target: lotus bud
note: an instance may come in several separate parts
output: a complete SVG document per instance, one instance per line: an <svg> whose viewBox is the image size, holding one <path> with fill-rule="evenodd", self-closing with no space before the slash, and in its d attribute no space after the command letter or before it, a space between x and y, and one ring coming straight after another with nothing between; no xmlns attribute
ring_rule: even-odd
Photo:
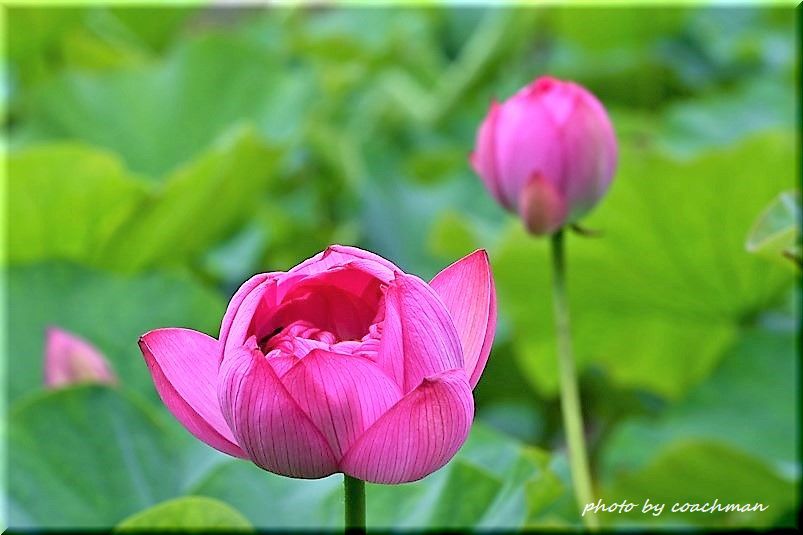
<svg viewBox="0 0 803 535"><path fill-rule="evenodd" d="M44 371L44 377L45 385L50 388L57 388L74 384L85 383L116 384L117 380L108 363L102 353L87 341L71 333L56 327L49 327L46 332L46 341Z"/></svg>
<svg viewBox="0 0 803 535"><path fill-rule="evenodd" d="M608 114L597 98L578 84L549 77L541 77L502 103L492 102L489 112L478 130L475 149L470 158L472 166L491 194L504 208L519 215L528 231L536 235L552 234L567 224L574 223L592 209L605 194L613 177L617 161L617 142Z"/></svg>

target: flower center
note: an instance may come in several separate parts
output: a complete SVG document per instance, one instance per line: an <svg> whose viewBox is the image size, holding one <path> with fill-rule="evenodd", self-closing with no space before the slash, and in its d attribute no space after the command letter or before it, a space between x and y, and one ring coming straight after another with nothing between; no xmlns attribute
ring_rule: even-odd
<svg viewBox="0 0 803 535"><path fill-rule="evenodd" d="M268 357L287 356L291 355L301 359L314 349L322 349L332 352L347 355L358 355L375 358L378 351L382 327L382 322L370 326L368 333L359 340L339 340L335 334L320 328L305 320L297 320L284 327L280 327L259 340L259 349Z"/></svg>
<svg viewBox="0 0 803 535"><path fill-rule="evenodd" d="M297 340L304 340L308 342L319 342L321 346L327 348L332 344L338 342L336 336L330 332L317 327L306 320L297 320L285 327L279 327L259 341L260 349L266 354L275 349L279 349L287 353L292 353Z"/></svg>

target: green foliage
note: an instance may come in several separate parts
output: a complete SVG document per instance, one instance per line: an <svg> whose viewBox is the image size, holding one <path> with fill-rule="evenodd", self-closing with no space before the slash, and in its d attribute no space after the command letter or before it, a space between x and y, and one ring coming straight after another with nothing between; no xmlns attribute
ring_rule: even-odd
<svg viewBox="0 0 803 535"><path fill-rule="evenodd" d="M253 532L253 527L241 514L223 502L205 497L189 496L171 500L157 505L129 517L117 525L114 532L135 532L143 530L181 531L220 531Z"/></svg>
<svg viewBox="0 0 803 535"><path fill-rule="evenodd" d="M663 498L703 503L714 499L770 503L771 510L756 517L734 514L728 523L767 524L781 515L795 503L788 488L796 470L797 442L788 438L788 430L797 426L795 386L797 362L794 336L790 325L782 325L749 330L725 353L722 363L707 382L692 390L684 401L666 411L657 418L638 418L623 424L609 439L603 451L601 475L608 485L606 496L617 501L662 493ZM685 467L693 471L693 463L710 463L703 483L690 483ZM710 524L710 515L678 516L671 521ZM638 488L652 484L656 487L654 492L645 494Z"/></svg>
<svg viewBox="0 0 803 535"><path fill-rule="evenodd" d="M79 145L64 144L51 146L38 146L11 156L9 163L9 231L8 259L14 263L30 262L50 258L57 258L92 261L126 221L131 218L148 194L145 184L130 175L112 155Z"/></svg>
<svg viewBox="0 0 803 535"><path fill-rule="evenodd" d="M13 267L8 270L7 302L10 310L8 330L9 355L8 370L10 379L8 393L10 399L14 400L41 388L45 329L52 325L62 327L87 339L103 352L126 387L155 399L156 395L136 343L139 336L151 329L167 326L181 326L193 328L216 335L225 305L218 293L202 286L188 275L151 272L129 278L87 269L71 264L50 262Z"/></svg>
<svg viewBox="0 0 803 535"><path fill-rule="evenodd" d="M665 147L667 151L682 157L689 157L712 146L724 147L756 132L784 128L789 129L793 127L795 103L793 97L784 87L763 78L745 84L723 94L708 95L702 98L687 99L671 105L664 115L663 131L656 141Z"/></svg>
<svg viewBox="0 0 803 535"><path fill-rule="evenodd" d="M783 438L796 424L794 411L796 363L794 358L795 340L788 327L784 330L752 329L743 334L726 352L722 363L705 383L692 390L682 402L664 412L660 417L635 419L620 427L605 446L601 476L610 479L620 473L639 469L656 454L655 444L668 444L674 440L723 442L760 460L780 474L790 475L797 454L795 441ZM758 405L755 400L764 400Z"/></svg>
<svg viewBox="0 0 803 535"><path fill-rule="evenodd" d="M194 256L204 251L229 233L253 211L262 193L266 190L276 167L277 152L267 148L248 130L229 139L223 146L214 148L190 164L173 173L157 191L154 197L143 202L128 224L109 242L102 254L109 265L125 271L134 271L150 264L158 264ZM230 186L236 181L237 187Z"/></svg>
<svg viewBox="0 0 803 535"><path fill-rule="evenodd" d="M333 476L317 480L296 480L268 474L257 467L246 462L230 461L219 465L189 490L192 494L212 497L229 504L238 510L255 526L269 526L275 529L289 528L298 529L342 527L343 515L342 476Z"/></svg>
<svg viewBox="0 0 803 535"><path fill-rule="evenodd" d="M68 73L42 86L34 96L29 136L39 139L77 138L119 153L131 170L154 177L163 175L189 160L201 150L209 146L223 130L235 123L257 115L265 94L270 94L274 78L254 73L278 74L279 66L254 47L237 40L210 37L181 47L162 63L98 74Z"/></svg>
<svg viewBox="0 0 803 535"><path fill-rule="evenodd" d="M114 525L121 519L137 511L178 494L178 452L173 438L159 423L149 409L135 402L123 393L107 388L88 386L67 389L39 395L19 405L11 412L8 423L10 524L18 528L100 528Z"/></svg>
<svg viewBox="0 0 803 535"><path fill-rule="evenodd" d="M458 258L474 248L478 241L475 235L474 230L470 223L463 218L459 214L452 212L445 212L435 223L432 228L429 245L431 250L436 251L441 256L445 258Z"/></svg>
<svg viewBox="0 0 803 535"><path fill-rule="evenodd" d="M446 468L414 484L368 487L368 525L381 529L466 529L573 528L580 522L569 483L558 404L547 242L525 235L520 224L492 201L467 162L477 128L492 98L504 99L542 73L571 78L590 87L610 111L620 142L620 168L607 198L582 225L603 232L599 238L568 237L570 307L596 486L605 500L666 501L748 500L771 504L764 514L603 515L608 526L766 527L790 523L798 479L794 335L800 311L788 305L795 270L779 253L800 246L789 192L795 185L794 9L778 7L541 7L215 8L188 3L183 7L9 7L7 77L3 85L8 137L7 239L9 524L14 528L248 529L342 527L342 477L303 482L274 476L201 445L175 422L158 399L135 342L148 329L181 325L216 335L227 297L252 273L288 268L336 241L367 247L425 278L480 246L490 251L499 296L499 330L486 373L476 390L477 420L469 441ZM51 324L73 331L101 348L120 379L120 390L91 387L42 392L43 331Z"/></svg>
<svg viewBox="0 0 803 535"><path fill-rule="evenodd" d="M635 474L621 477L604 499L611 501L620 501L625 498L638 502L648 497L652 503L667 503L666 508L660 517L640 514L640 507L634 510L629 519L615 519L610 521L621 523L629 521L639 524L661 523L678 526L709 525L720 523L730 526L767 526L795 505L794 484L778 475L756 459L719 444L693 441L685 443L674 443L663 451L645 468ZM671 512L673 504L713 504L715 500L724 506L728 504L753 505L759 503L769 508L765 511L755 512Z"/></svg>
<svg viewBox="0 0 803 535"><path fill-rule="evenodd" d="M434 527L460 529L476 527L483 529L504 528L511 529L523 526L526 521L536 524L540 514L563 497L565 489L561 481L548 466L548 456L543 452L522 445L477 423L469 439L453 461L442 470L420 481L396 486L367 485L367 523L375 529L421 529ZM299 529L314 527L342 529L342 476L338 475L315 481L295 480L267 474L254 466L233 460L214 468L190 490L193 494L210 496L230 504L240 510L254 525ZM265 500L265 496L274 496L272 500Z"/></svg>
<svg viewBox="0 0 803 535"><path fill-rule="evenodd" d="M743 239L756 213L780 190L792 184L793 141L785 136L765 135L732 147L680 162L653 151L622 150L621 167L608 199L584 225L602 231L603 238L571 237L568 247L569 286L576 350L580 362L602 368L614 381L627 387L648 389L669 397L679 396L707 375L742 322L775 301L794 280L785 270L775 268L744 252ZM518 359L535 386L547 393L555 392L557 381L548 270L547 243L528 237L517 225L505 234L494 262L501 305L513 321ZM763 155L747 161L737 156L747 153ZM678 352L678 347L695 348L689 352ZM640 333L635 339L621 333Z"/></svg>
<svg viewBox="0 0 803 535"><path fill-rule="evenodd" d="M276 166L277 152L263 145L250 130L236 133L167 177L158 185L148 183L124 170L119 161L107 153L84 146L62 144L40 145L13 155L10 160L10 217L11 235L9 255L11 262L27 262L54 258L67 259L130 273L152 264L180 261L204 251L224 237L254 209L260 193L264 192ZM238 187L229 186L236 180Z"/></svg>
<svg viewBox="0 0 803 535"><path fill-rule="evenodd" d="M800 242L800 229L802 214L800 196L798 191L788 191L780 193L762 212L749 232L746 243L747 250L779 261L783 257L789 260L796 261L799 268L801 259ZM786 265L792 267L791 263Z"/></svg>
<svg viewBox="0 0 803 535"><path fill-rule="evenodd" d="M147 8L115 8L104 10L49 6L49 9L16 6L8 11L8 56L12 60L13 74L25 84L33 84L46 80L67 68L78 68L84 70L102 70L141 63L154 53L163 49L174 37L193 9L174 7L170 10Z"/></svg>

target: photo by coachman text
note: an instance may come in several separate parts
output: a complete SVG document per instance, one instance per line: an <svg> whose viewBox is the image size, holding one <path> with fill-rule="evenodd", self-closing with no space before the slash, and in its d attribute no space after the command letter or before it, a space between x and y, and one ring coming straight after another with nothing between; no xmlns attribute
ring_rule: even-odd
<svg viewBox="0 0 803 535"><path fill-rule="evenodd" d="M671 506L671 512L678 513L689 513L746 512L765 511L770 507L761 503L747 504L740 504L734 503L722 504L716 497L713 502L700 503L676 502ZM613 513L629 513L640 507L642 513L651 513L654 517L662 514L665 508L666 503L651 503L648 498L644 503L630 502L626 500L607 504L600 499L595 503L587 503L582 512L582 517L591 512L595 514L600 512Z"/></svg>

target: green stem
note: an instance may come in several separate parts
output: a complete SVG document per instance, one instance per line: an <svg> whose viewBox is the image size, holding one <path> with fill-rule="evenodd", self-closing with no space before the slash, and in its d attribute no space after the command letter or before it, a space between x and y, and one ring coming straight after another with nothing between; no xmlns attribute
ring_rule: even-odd
<svg viewBox="0 0 803 535"><path fill-rule="evenodd" d="M366 533L365 512L365 482L344 474L345 507L345 530L348 535L358 535Z"/></svg>
<svg viewBox="0 0 803 535"><path fill-rule="evenodd" d="M577 502L581 512L585 505L593 502L593 494L585 441L577 377L572 353L569 320L569 311L565 286L565 268L564 231L560 230L552 236L553 296L559 365L561 406L567 443L570 469ZM596 529L599 525L595 514L587 514L582 517L587 528Z"/></svg>

